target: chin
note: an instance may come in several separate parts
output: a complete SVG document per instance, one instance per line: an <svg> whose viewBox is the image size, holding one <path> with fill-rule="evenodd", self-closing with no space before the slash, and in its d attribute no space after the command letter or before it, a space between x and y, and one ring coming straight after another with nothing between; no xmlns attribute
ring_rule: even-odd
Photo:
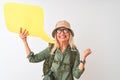
<svg viewBox="0 0 120 80"><path fill-rule="evenodd" d="M60 42L65 42L69 40L63 39L59 39Z"/></svg>

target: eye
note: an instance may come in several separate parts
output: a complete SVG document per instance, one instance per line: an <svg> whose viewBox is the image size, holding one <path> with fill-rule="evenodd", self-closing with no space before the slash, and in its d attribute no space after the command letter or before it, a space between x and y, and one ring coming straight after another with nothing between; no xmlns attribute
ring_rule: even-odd
<svg viewBox="0 0 120 80"><path fill-rule="evenodd" d="M68 33L70 31L67 29L62 30L65 32L63 33Z"/></svg>
<svg viewBox="0 0 120 80"><path fill-rule="evenodd" d="M59 29L55 31L58 33L61 33L62 31L63 30Z"/></svg>
<svg viewBox="0 0 120 80"><path fill-rule="evenodd" d="M68 33L69 31L69 29L65 28L63 29L57 29L56 31L59 35L61 32Z"/></svg>

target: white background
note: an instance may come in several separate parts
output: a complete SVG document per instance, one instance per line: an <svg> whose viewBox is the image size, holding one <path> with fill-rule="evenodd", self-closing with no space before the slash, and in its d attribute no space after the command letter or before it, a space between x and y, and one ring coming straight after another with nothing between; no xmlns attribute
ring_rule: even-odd
<svg viewBox="0 0 120 80"><path fill-rule="evenodd" d="M28 4L41 6L43 9L45 14L44 19L44 24L46 33L50 36L53 29L57 21L62 20L66 20L70 22L73 30L75 34L74 41L77 46L79 50L81 55L86 48L90 48L92 49L92 53L87 59L86 65L86 69L85 71L79 80L120 80L119 73L120 75L120 64L119 60L120 54L120 7L120 1L118 0L0 0L0 80L42 80L42 63L43 62L34 64L35 63L29 63L26 57L25 49L23 44L18 34L13 33L8 31L6 27L6 24L4 18L4 12L3 7L5 2L14 2ZM39 38L33 37L28 37L28 42L32 51L36 53L44 49L48 44L44 41Z"/></svg>

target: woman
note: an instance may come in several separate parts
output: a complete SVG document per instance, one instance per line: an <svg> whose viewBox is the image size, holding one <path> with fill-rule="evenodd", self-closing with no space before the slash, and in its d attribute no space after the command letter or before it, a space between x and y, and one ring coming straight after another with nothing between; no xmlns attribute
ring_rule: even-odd
<svg viewBox="0 0 120 80"><path fill-rule="evenodd" d="M24 30L23 32L21 27L20 32L20 37L22 40L25 46L26 50L27 56L30 62L34 62L34 63L42 61L48 58L49 57L51 56L49 55L54 55L54 59L52 63L51 70L53 74L54 78L54 80L74 80L73 76L74 77L78 79L81 76L84 71L85 64L86 58L90 53L91 55L91 51L90 49L86 49L84 52L82 57L80 61L80 59L79 55L80 56L79 52L73 42L74 33L70 27L70 23L64 20L61 21L57 22L56 26L52 33L52 35L55 40L54 46L53 46L51 50L48 46L45 50L44 50L38 53L34 54L29 47L27 41L28 31ZM70 62L71 51L74 51L76 55L75 58L74 63L72 69L71 68L70 63L72 62Z"/></svg>

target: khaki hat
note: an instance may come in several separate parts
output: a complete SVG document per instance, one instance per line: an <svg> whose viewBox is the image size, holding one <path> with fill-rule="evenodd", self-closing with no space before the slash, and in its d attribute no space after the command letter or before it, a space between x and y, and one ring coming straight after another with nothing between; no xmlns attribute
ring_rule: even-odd
<svg viewBox="0 0 120 80"><path fill-rule="evenodd" d="M65 20L61 20L63 21L58 21L55 27L55 28L52 33L52 36L55 37L56 31L57 29L61 28L65 28L69 29L70 33L71 31L72 36L74 36L74 33L72 29L71 28L70 23Z"/></svg>

